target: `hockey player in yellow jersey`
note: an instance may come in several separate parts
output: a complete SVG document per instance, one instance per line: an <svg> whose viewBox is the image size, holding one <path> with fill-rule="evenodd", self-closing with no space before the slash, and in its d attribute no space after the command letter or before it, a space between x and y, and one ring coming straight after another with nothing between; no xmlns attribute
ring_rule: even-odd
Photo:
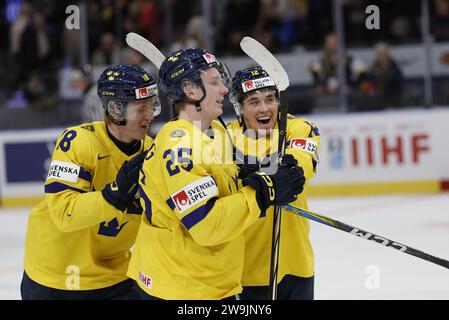
<svg viewBox="0 0 449 320"><path fill-rule="evenodd" d="M278 126L279 92L273 80L260 66L238 70L233 79L230 94L230 99L234 106L238 119L228 126L236 147L237 161L241 169L238 177L243 178L248 174L262 166L266 166L277 157L278 139ZM278 299L313 299L314 293L314 258L309 236L309 223L306 219L283 211L282 215L278 277ZM274 211L272 206L267 213L267 219L259 221L245 231L245 261L242 281L244 288L241 299L269 299L270 264L273 221ZM303 118L297 118L288 114L287 118L286 149L283 161L293 156L303 170L306 181L303 191L292 205L307 209L307 184L316 173L318 161L319 141L319 132L317 126Z"/></svg>
<svg viewBox="0 0 449 320"><path fill-rule="evenodd" d="M176 52L165 59L161 66L159 73L161 88L179 112L179 118L164 125L156 137L145 159L140 180L140 191L144 212L127 274L138 282L143 299L233 299L241 290L241 278L243 267L244 245L243 231L257 221L265 219L262 213L273 203L290 203L302 189L298 167L293 165L280 168L277 173L270 176L254 174L247 179L243 187L239 188L237 178L237 168L232 159L232 144L220 123L216 120L223 112L224 99L229 90L226 85L227 69L211 53L201 49L184 49ZM230 157L226 157L227 149L231 150Z"/></svg>
<svg viewBox="0 0 449 320"><path fill-rule="evenodd" d="M125 299L136 298L135 283L125 275L140 221L142 210L138 197L138 176L145 153L153 141L147 134L149 124L160 111L157 84L145 70L136 65L119 65L108 68L100 75L97 85L98 94L102 101L106 120L84 124L66 129L57 140L45 185L45 199L34 208L29 216L21 291L22 299Z"/></svg>

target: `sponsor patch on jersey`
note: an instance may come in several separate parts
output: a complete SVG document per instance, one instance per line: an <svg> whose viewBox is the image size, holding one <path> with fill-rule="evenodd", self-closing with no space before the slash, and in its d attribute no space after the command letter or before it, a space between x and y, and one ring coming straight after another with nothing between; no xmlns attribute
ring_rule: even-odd
<svg viewBox="0 0 449 320"><path fill-rule="evenodd" d="M215 61L217 61L214 55L210 53L205 53L203 56L203 57L207 63L217 62Z"/></svg>
<svg viewBox="0 0 449 320"><path fill-rule="evenodd" d="M147 288L151 289L152 287L153 282L152 278L139 271L138 276L139 282L144 286Z"/></svg>
<svg viewBox="0 0 449 320"><path fill-rule="evenodd" d="M294 139L290 140L287 146L291 148L300 150L305 151L313 155L317 158L318 158L318 145L316 141L308 139L302 138L296 138L298 139Z"/></svg>
<svg viewBox="0 0 449 320"><path fill-rule="evenodd" d="M135 93L136 99L143 99L151 97L157 95L158 91L157 87L157 84L141 88L135 89Z"/></svg>
<svg viewBox="0 0 449 320"><path fill-rule="evenodd" d="M193 182L171 195L171 199L172 199L178 211L181 213L187 210L193 206L198 203L209 199L217 195L218 195L218 188L216 183L214 179L210 176L204 177Z"/></svg>
<svg viewBox="0 0 449 320"><path fill-rule="evenodd" d="M80 166L72 163L60 161L59 160L55 160L51 162L51 163L47 177L47 179L55 179L75 183L77 182L80 170Z"/></svg>
<svg viewBox="0 0 449 320"><path fill-rule="evenodd" d="M275 86L275 84L272 78L270 77L265 77L260 79L250 80L243 83L242 84L242 88L244 93L249 91L267 87Z"/></svg>

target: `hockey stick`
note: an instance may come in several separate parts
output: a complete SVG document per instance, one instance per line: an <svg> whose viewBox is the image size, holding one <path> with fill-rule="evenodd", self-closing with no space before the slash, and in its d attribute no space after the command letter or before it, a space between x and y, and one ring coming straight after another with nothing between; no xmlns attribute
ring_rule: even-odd
<svg viewBox="0 0 449 320"><path fill-rule="evenodd" d="M268 73L275 83L279 91L284 91L288 88L289 84L289 80L288 75L285 70L276 58L261 44L256 40L250 37L244 37L240 43L241 49L251 58L256 62Z"/></svg>
<svg viewBox="0 0 449 320"><path fill-rule="evenodd" d="M153 64L159 69L162 63L165 59L165 56L149 41L143 37L135 33L131 32L126 35L126 42L129 46L137 51L143 55Z"/></svg>
<svg viewBox="0 0 449 320"><path fill-rule="evenodd" d="M285 70L275 57L261 44L256 40L250 37L244 37L240 43L242 50L251 58L256 62L268 73L275 83L279 91L286 91L281 94L279 129L278 152L278 159L282 159L285 150L286 134L287 113L288 109L286 90L289 85L289 79ZM276 205L274 212L272 238L272 248L270 266L270 276L269 297L273 300L277 300L277 286L278 270L280 239L281 217L281 208Z"/></svg>
<svg viewBox="0 0 449 320"><path fill-rule="evenodd" d="M359 237L376 242L387 247L389 247L433 263L449 269L449 261L430 255L421 251L389 239L347 224L321 215L301 208L290 205L282 206L282 208L287 211L299 215L303 217L335 228Z"/></svg>
<svg viewBox="0 0 449 320"><path fill-rule="evenodd" d="M143 37L135 33L131 32L126 35L126 43L132 48L140 53L148 59L152 64L156 66L159 71L162 64L165 59L165 57L160 50L149 41ZM173 118L173 111L171 107L169 110L169 119Z"/></svg>

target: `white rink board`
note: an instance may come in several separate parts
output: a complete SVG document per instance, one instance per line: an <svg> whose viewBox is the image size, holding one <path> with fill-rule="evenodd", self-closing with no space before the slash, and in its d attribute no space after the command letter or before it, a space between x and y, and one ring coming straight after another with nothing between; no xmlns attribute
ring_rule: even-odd
<svg viewBox="0 0 449 320"><path fill-rule="evenodd" d="M306 117L319 126L321 138L321 145L319 171L312 181L310 185L331 184L393 182L420 180L430 180L441 181L449 178L449 150L447 146L447 126L449 122L449 110L435 109L437 110L421 110L394 112L377 112L310 117Z"/></svg>
<svg viewBox="0 0 449 320"><path fill-rule="evenodd" d="M311 186L330 185L348 185L358 183L373 184L381 182L385 183L427 181L449 181L449 151L447 147L446 128L449 121L449 110L441 109L426 110L392 111L335 115L307 116L306 118L317 124L320 130L321 140L320 161L317 174L311 182ZM54 129L50 130L9 131L0 133L0 195L3 199L10 197L34 197L43 195L43 185L47 172L55 142L64 129Z"/></svg>

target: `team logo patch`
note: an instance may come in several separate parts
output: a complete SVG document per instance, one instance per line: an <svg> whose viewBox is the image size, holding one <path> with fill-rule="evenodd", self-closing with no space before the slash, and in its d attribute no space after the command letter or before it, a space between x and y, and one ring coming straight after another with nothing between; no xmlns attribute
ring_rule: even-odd
<svg viewBox="0 0 449 320"><path fill-rule="evenodd" d="M80 166L72 163L60 161L59 160L55 160L51 162L51 163L47 177L47 179L55 179L75 183L77 182L80 170Z"/></svg>
<svg viewBox="0 0 449 320"><path fill-rule="evenodd" d="M173 131L170 134L171 137L173 138L177 138L185 136L187 134L181 129L177 129Z"/></svg>
<svg viewBox="0 0 449 320"><path fill-rule="evenodd" d="M218 195L218 188L216 183L214 179L210 176L199 179L181 189L170 196L175 205L178 211L181 213L187 210L196 204L205 200L207 200L217 195Z"/></svg>
<svg viewBox="0 0 449 320"><path fill-rule="evenodd" d="M270 77L265 77L260 79L250 80L243 83L242 84L242 88L244 93L249 91L258 89L262 88L275 86L275 84L272 78Z"/></svg>
<svg viewBox="0 0 449 320"><path fill-rule="evenodd" d="M207 63L217 62L215 61L217 61L214 55L210 53L205 53L203 56L203 57Z"/></svg>
<svg viewBox="0 0 449 320"><path fill-rule="evenodd" d="M299 138L295 139L289 140L288 147L300 150L305 151L313 155L317 158L318 158L318 143L313 140L303 138Z"/></svg>
<svg viewBox="0 0 449 320"><path fill-rule="evenodd" d="M157 86L156 84L153 85L141 88L135 89L135 93L136 99L143 99L157 95L158 91Z"/></svg>
<svg viewBox="0 0 449 320"><path fill-rule="evenodd" d="M146 275L141 272L139 272L138 275L139 282L144 286L150 289L152 288L153 281L152 278Z"/></svg>

